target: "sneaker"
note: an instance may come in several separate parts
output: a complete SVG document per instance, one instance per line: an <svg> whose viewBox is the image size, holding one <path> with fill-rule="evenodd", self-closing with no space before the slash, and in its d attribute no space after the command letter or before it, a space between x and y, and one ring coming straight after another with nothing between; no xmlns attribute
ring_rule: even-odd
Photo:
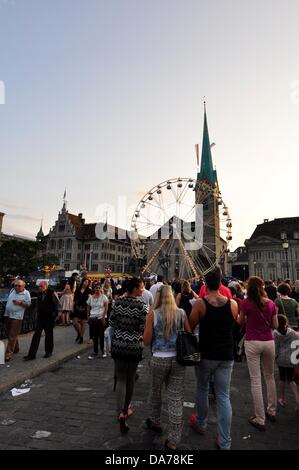
<svg viewBox="0 0 299 470"><path fill-rule="evenodd" d="M249 423L260 431L265 432L266 430L266 426L263 424L261 424L257 422L255 417L252 417L248 419L248 421Z"/></svg>
<svg viewBox="0 0 299 470"><path fill-rule="evenodd" d="M79 344L83 344L83 337L80 337L78 343Z"/></svg>
<svg viewBox="0 0 299 470"><path fill-rule="evenodd" d="M93 353L87 357L89 358L87 359L92 360L98 357L98 354L94 353Z"/></svg>
<svg viewBox="0 0 299 470"><path fill-rule="evenodd" d="M191 426L198 434L203 435L205 434L206 430L205 428L197 424L196 415L194 414L190 416L189 417L189 423Z"/></svg>
<svg viewBox="0 0 299 470"><path fill-rule="evenodd" d="M42 357L44 358L48 358L52 356L52 353L47 353Z"/></svg>
<svg viewBox="0 0 299 470"><path fill-rule="evenodd" d="M107 356L106 352L105 354L104 352L102 355L102 358L106 358Z"/></svg>

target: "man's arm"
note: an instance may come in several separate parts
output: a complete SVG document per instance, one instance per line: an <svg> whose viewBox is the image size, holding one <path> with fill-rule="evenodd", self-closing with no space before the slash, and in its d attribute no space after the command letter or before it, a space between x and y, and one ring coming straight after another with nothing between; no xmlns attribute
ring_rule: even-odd
<svg viewBox="0 0 299 470"><path fill-rule="evenodd" d="M205 314L205 305L203 300L202 299L198 299L193 305L190 317L189 318L189 323L192 330L194 330L194 329L204 316Z"/></svg>

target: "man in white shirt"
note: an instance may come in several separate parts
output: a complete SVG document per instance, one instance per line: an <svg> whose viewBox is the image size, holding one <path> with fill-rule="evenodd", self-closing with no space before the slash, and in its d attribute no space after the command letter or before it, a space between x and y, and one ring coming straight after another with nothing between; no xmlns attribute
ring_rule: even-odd
<svg viewBox="0 0 299 470"><path fill-rule="evenodd" d="M24 315L25 309L31 305L31 299L30 294L25 288L25 282L22 280L16 280L14 286L14 287L11 291L8 298L4 315L7 333L8 341L5 356L5 360L7 361L11 360L13 354L19 352L18 335L20 334Z"/></svg>
<svg viewBox="0 0 299 470"><path fill-rule="evenodd" d="M153 305L154 301L154 300L153 296L151 292L145 289L144 289L140 298L145 302L149 310L152 305Z"/></svg>
<svg viewBox="0 0 299 470"><path fill-rule="evenodd" d="M154 300L155 298L155 296L158 289L162 286L163 286L163 277L162 275L158 275L157 279L157 283L152 286L151 285L150 291L153 297Z"/></svg>

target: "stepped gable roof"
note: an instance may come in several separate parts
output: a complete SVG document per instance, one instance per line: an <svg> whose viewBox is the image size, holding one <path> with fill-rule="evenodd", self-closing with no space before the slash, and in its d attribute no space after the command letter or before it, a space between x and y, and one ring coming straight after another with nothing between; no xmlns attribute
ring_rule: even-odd
<svg viewBox="0 0 299 470"><path fill-rule="evenodd" d="M71 222L76 228L81 226L82 225L82 221L80 217L77 215L68 213L68 216Z"/></svg>

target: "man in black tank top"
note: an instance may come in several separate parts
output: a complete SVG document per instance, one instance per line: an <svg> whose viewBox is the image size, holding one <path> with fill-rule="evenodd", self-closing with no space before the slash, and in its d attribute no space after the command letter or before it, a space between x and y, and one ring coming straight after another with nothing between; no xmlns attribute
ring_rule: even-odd
<svg viewBox="0 0 299 470"><path fill-rule="evenodd" d="M218 434L216 440L217 447L221 449L231 449L231 438L230 434L232 414L230 399L230 384L233 365L233 327L238 315L238 307L236 302L225 297L218 292L221 282L221 270L217 268L205 275L206 284L208 291L208 295L194 304L189 321L192 329L200 322L200 347L202 360L196 368L197 382L196 403L197 415L192 415L189 420L192 427L200 434L204 434L207 427L209 406L208 401L209 382L212 374L214 378L217 408L217 420Z"/></svg>

